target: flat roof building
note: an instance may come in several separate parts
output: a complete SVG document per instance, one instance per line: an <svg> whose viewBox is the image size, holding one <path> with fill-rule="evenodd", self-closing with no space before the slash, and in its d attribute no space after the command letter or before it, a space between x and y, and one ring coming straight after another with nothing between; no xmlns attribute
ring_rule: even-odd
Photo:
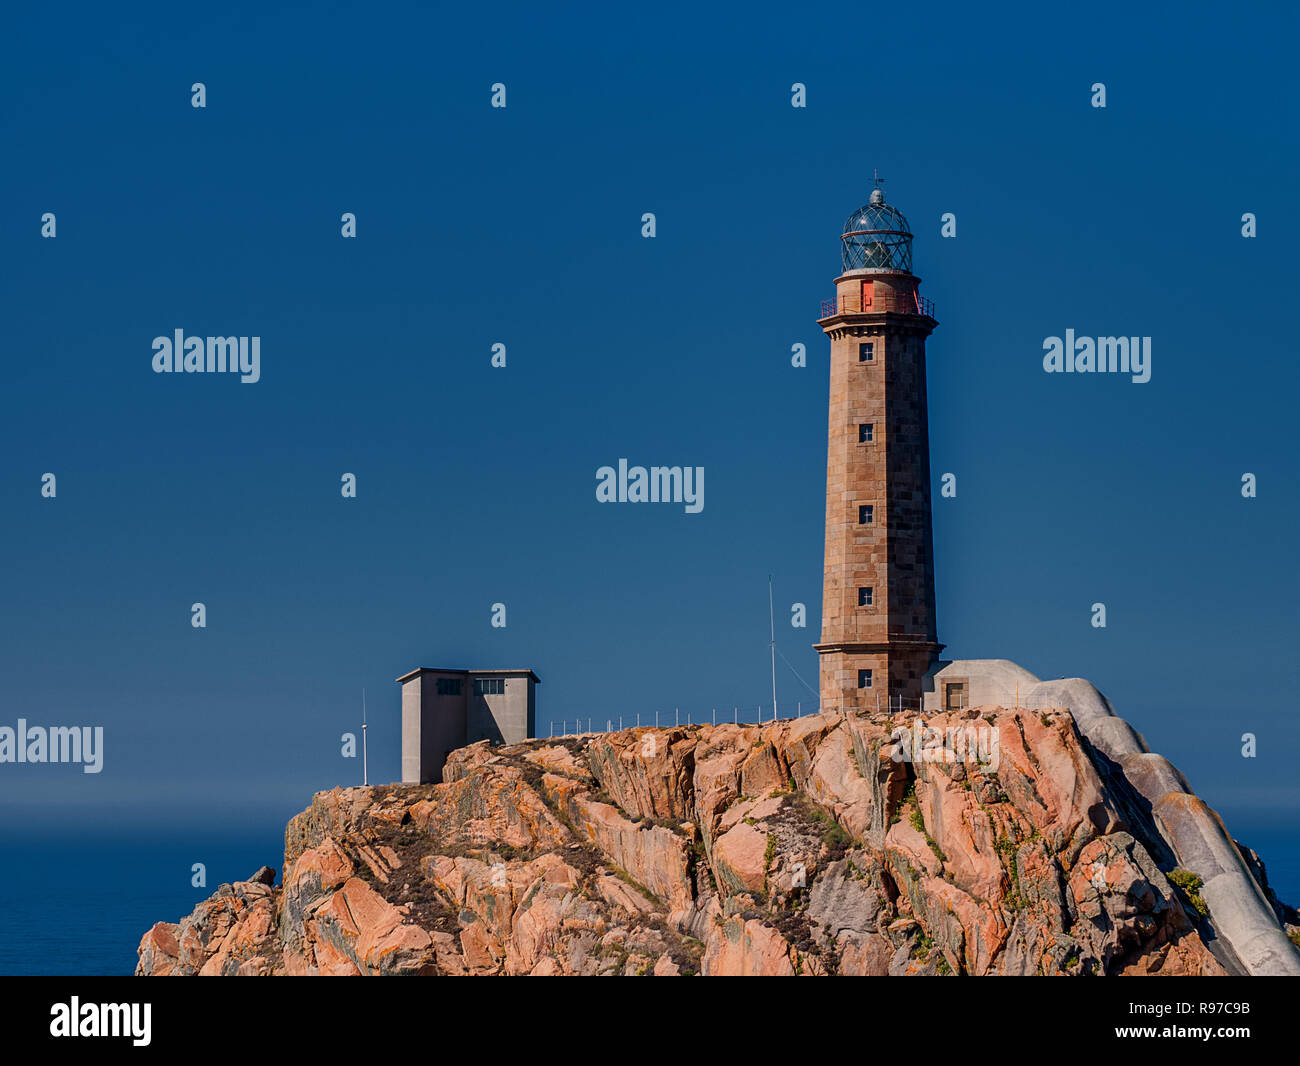
<svg viewBox="0 0 1300 1066"><path fill-rule="evenodd" d="M541 681L531 669L462 670L420 667L396 679L402 688L402 783L436 783L442 780L442 770L450 751L486 739L494 743L513 744L535 737L535 686Z"/></svg>

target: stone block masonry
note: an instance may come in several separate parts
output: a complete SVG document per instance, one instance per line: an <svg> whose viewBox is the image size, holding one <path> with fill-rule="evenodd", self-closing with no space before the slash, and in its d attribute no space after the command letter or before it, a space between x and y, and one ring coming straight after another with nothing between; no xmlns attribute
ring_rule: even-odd
<svg viewBox="0 0 1300 1066"><path fill-rule="evenodd" d="M824 576L821 643L820 697L823 710L865 711L902 699L910 708L920 706L923 680L942 647L937 640L930 484L925 342L937 323L919 294L919 279L911 273L911 234L905 218L887 203L877 187L869 204L850 217L843 232L845 272L836 279L836 298L825 305L819 323L831 341Z"/></svg>

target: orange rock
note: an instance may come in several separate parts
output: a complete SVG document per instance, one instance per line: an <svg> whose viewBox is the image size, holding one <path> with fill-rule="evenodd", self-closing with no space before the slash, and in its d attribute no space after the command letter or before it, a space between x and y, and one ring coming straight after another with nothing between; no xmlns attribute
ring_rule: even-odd
<svg viewBox="0 0 1300 1066"><path fill-rule="evenodd" d="M739 822L746 820L760 821L778 812L782 804L782 798L778 796L759 799L747 800L734 804L724 812L719 821L718 829L725 833Z"/></svg>
<svg viewBox="0 0 1300 1066"><path fill-rule="evenodd" d="M729 892L743 891L762 892L766 886L768 835L741 821L721 837L714 844L713 854L714 868L719 885Z"/></svg>
<svg viewBox="0 0 1300 1066"><path fill-rule="evenodd" d="M621 809L632 816L680 821L691 817L695 739L678 728L660 730L637 728L595 737L588 745L588 760L592 771L601 786Z"/></svg>
<svg viewBox="0 0 1300 1066"><path fill-rule="evenodd" d="M945 775L943 767L926 767L926 778L916 784L916 795L922 809L926 828L943 854L945 874L956 885L972 896L991 903L1003 899L1006 874L997 850L997 841L989 815L974 798L973 794Z"/></svg>
<svg viewBox="0 0 1300 1066"><path fill-rule="evenodd" d="M739 976L794 976L796 972L792 959L793 949L779 932L755 919L746 920L739 917L732 917L715 926L707 944L702 963L702 973L706 976L716 975Z"/></svg>
<svg viewBox="0 0 1300 1066"><path fill-rule="evenodd" d="M601 875L596 878L597 889L605 900L612 905L623 909L633 914L645 914L654 910L654 905L640 892L612 875Z"/></svg>
<svg viewBox="0 0 1300 1066"><path fill-rule="evenodd" d="M136 975L167 976L172 975L176 969L180 950L177 938L178 924L158 922L143 937L138 949L139 960L136 970Z"/></svg>
<svg viewBox="0 0 1300 1066"><path fill-rule="evenodd" d="M541 767L546 771L575 778L589 784L594 780L587 766L579 761L567 747L560 745L554 745L524 752L523 758Z"/></svg>
<svg viewBox="0 0 1300 1066"><path fill-rule="evenodd" d="M812 715L775 723L771 729L769 736L780 757L785 772L798 788L803 788L811 771L817 749L839 719L829 715Z"/></svg>
<svg viewBox="0 0 1300 1066"><path fill-rule="evenodd" d="M786 786L786 779L777 760L776 752L770 744L763 740L745 756L740 766L741 782L741 794L751 797L765 797L774 791L783 790Z"/></svg>
<svg viewBox="0 0 1300 1066"><path fill-rule="evenodd" d="M668 904L670 909L688 906L694 896L689 876L689 842L686 837L664 827L637 825L622 815L618 807L592 800L584 793L572 790L565 782L553 795L556 802L564 804L570 818L584 840L598 848L635 881ZM548 776L543 783L549 788L554 780Z"/></svg>
<svg viewBox="0 0 1300 1066"><path fill-rule="evenodd" d="M870 934L862 938L855 938L848 941L841 951L839 972L844 975L855 976L888 976L890 963L895 950L885 937L878 934Z"/></svg>
<svg viewBox="0 0 1300 1066"><path fill-rule="evenodd" d="M738 751L727 751L711 755L708 759L697 760L694 777L694 790L697 806L697 818L702 834L706 840L712 840L717 832L721 815L740 796L740 766L743 760L743 753Z"/></svg>
<svg viewBox="0 0 1300 1066"><path fill-rule="evenodd" d="M915 829L905 818L891 826L886 837L886 855L896 857L919 869L927 875L936 876L942 871L942 864L934 851L929 845L923 833Z"/></svg>
<svg viewBox="0 0 1300 1066"><path fill-rule="evenodd" d="M998 736L998 765L895 760L894 726L911 725L913 714L825 715L772 723L635 731L498 747L482 742L451 754L442 784L377 786L323 791L286 826L282 887L265 875L223 886L177 924L158 923L139 942L138 974L713 974L1217 974L1223 971L1152 855L1165 856L1163 842L1116 776L1095 766L1068 713L978 709L926 718L931 729L988 724ZM899 809L910 784L916 804Z"/></svg>
<svg viewBox="0 0 1300 1066"><path fill-rule="evenodd" d="M882 828L885 812L878 808L871 780L864 777L854 757L853 735L847 725L841 724L828 734L818 748L804 788L812 798L833 812L836 819L855 840L867 842L874 828Z"/></svg>
<svg viewBox="0 0 1300 1066"><path fill-rule="evenodd" d="M327 838L320 846L303 852L295 861L286 879L286 884L291 882L298 884L310 879L321 888L328 889L339 886L352 876L355 866L343 849L331 838Z"/></svg>

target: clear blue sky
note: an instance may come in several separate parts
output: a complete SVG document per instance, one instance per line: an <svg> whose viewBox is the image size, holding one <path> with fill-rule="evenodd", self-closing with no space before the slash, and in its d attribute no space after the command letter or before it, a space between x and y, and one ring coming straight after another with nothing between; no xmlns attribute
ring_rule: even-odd
<svg viewBox="0 0 1300 1066"><path fill-rule="evenodd" d="M0 48L5 355L0 367L1 721L105 726L105 770L0 766L0 801L9 818L56 837L70 825L227 827L245 817L281 822L320 788L360 779L338 750L368 690L374 779L399 776L399 674L417 665L534 667L541 721L768 703L767 574L775 574L779 647L813 684L821 584L828 344L814 321L839 266L838 231L879 172L916 231L915 263L941 324L929 343L933 474L957 473L959 497L935 502L939 629L951 655L1013 658L1043 677L1088 676L1226 818L1296 826L1296 491L1296 16L1238 7L1091 5L1077 17L1031 4L996 16L987 6L674 6L555 15L503 4L247 11L77 5L14 12ZM151 373L151 339L177 330L262 337L261 382ZM1153 337L1152 381L1043 374L1042 340L1067 330ZM705 466L706 509L597 504L595 468L618 460ZM810 698L782 664L781 700ZM809 604L809 629L789 627L793 601ZM1259 758L1239 757L1241 733L1258 734ZM359 476L358 499L340 498L342 472ZM357 214L358 239L339 237L342 212ZM940 239L941 213L957 214L958 238ZM58 474L57 500L39 496L44 471ZM508 604L507 629L489 627L493 602ZM190 627L191 602L207 604L207 629ZM1108 629L1089 626L1094 601L1107 603ZM489 367L493 343L508 345L508 369ZM1244 471L1258 475L1258 499L1240 497ZM1259 237L1240 237L1242 213L1258 215ZM496 81L507 83L508 108L488 107ZM190 107L192 82L206 83L207 109ZM793 343L808 345L809 367L790 367ZM790 107L792 83L806 83L808 107ZM57 214L57 238L38 235L45 211ZM1089 106L1096 81L1107 84L1107 109ZM657 214L658 237L639 236L646 211Z"/></svg>

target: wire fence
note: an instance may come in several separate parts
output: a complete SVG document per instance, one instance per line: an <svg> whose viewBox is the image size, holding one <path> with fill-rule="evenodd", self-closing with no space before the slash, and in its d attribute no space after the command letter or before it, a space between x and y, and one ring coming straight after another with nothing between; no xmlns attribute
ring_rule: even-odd
<svg viewBox="0 0 1300 1066"><path fill-rule="evenodd" d="M548 724L548 738L615 732L632 728L653 727L658 728L706 725L736 724L753 725L768 724L778 720L804 717L803 701L795 701L792 714L789 704L778 705L775 713L772 707L762 704L746 707L696 709L675 707L671 710L602 717L595 715L569 719L551 719ZM912 700L899 696L890 697L877 693L873 701L865 700L862 705L870 709L873 703L877 713L895 713L913 710L924 711L924 698ZM835 706L824 707L814 700L807 714L842 713L842 709Z"/></svg>
<svg viewBox="0 0 1300 1066"><path fill-rule="evenodd" d="M778 719L772 708L761 704L750 707L696 709L675 707L669 710L601 718L597 716L569 719L551 720L549 737L559 737L605 732L615 732L630 728L652 727L659 728L682 726L715 725L730 723L752 725L769 723ZM786 717L803 717L802 703L796 701L793 716L786 712ZM818 713L816 708L811 708L808 714Z"/></svg>

